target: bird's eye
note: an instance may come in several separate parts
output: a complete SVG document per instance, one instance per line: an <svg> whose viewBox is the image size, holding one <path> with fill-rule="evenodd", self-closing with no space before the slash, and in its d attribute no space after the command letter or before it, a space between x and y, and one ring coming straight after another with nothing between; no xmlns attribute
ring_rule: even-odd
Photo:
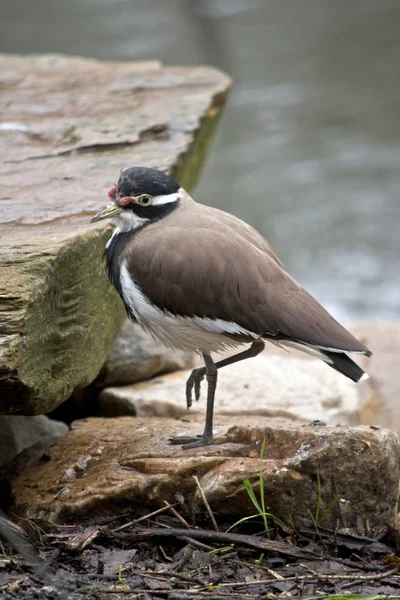
<svg viewBox="0 0 400 600"><path fill-rule="evenodd" d="M149 195L142 195L137 198L138 203L142 206L147 206L151 205L153 201L153 197Z"/></svg>

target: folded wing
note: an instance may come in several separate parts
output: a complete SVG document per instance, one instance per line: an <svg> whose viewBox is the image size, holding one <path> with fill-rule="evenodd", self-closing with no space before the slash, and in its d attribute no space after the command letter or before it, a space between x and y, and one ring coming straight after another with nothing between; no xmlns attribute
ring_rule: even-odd
<svg viewBox="0 0 400 600"><path fill-rule="evenodd" d="M227 222L216 228L208 228L205 223L193 226L189 222L186 227L170 225L152 231L152 226L146 227L136 240L127 257L129 270L145 295L158 307L175 315L190 317L196 316L233 322L258 335L275 339L292 341L320 348L332 349L369 354L369 350L342 326L309 294L288 275L267 242L256 232L247 226L241 231L238 220L234 220L235 226ZM249 235L252 230L256 236Z"/></svg>

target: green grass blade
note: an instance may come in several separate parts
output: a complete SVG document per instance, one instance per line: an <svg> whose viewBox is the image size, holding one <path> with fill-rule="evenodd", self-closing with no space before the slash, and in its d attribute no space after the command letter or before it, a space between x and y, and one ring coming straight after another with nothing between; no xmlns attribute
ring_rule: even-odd
<svg viewBox="0 0 400 600"><path fill-rule="evenodd" d="M320 523L321 500L321 486L320 475L318 470L316 474L317 478L317 503L315 517L315 521L316 525L319 525Z"/></svg>
<svg viewBox="0 0 400 600"><path fill-rule="evenodd" d="M399 480L397 492L396 502L394 508L394 515L396 516L399 512L399 508L400 490L400 480Z"/></svg>
<svg viewBox="0 0 400 600"><path fill-rule="evenodd" d="M242 523L255 518L259 518L260 516L259 514L255 514L250 516L244 517L237 521L228 528L225 532L227 533Z"/></svg>
<svg viewBox="0 0 400 600"><path fill-rule="evenodd" d="M255 493L249 480L247 479L243 481L243 484L249 497L259 513L260 517L262 514L262 510L260 505L255 495Z"/></svg>
<svg viewBox="0 0 400 600"><path fill-rule="evenodd" d="M266 441L264 436L262 443L260 451L260 457L259 480L260 495L261 509L261 513L264 523L264 527L267 532L269 528L265 509L264 486L263 471L263 458L265 450Z"/></svg>
<svg viewBox="0 0 400 600"><path fill-rule="evenodd" d="M207 553L211 554L220 554L225 553L230 551L234 548L234 544L230 544L230 545L222 547L217 548L212 550Z"/></svg>
<svg viewBox="0 0 400 600"><path fill-rule="evenodd" d="M322 514L320 518L320 520L318 524L322 524L326 519L331 511L337 504L340 500L342 495L338 494L332 501Z"/></svg>

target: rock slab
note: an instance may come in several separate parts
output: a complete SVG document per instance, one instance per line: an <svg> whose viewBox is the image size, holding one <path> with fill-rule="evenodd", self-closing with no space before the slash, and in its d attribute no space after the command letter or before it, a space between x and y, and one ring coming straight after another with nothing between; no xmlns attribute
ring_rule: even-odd
<svg viewBox="0 0 400 600"><path fill-rule="evenodd" d="M267 511L291 527L311 526L315 518L326 527L337 528L350 527L363 534L374 535L392 518L400 472L400 447L398 438L392 431L369 427L337 428L302 426L263 417L246 417L246 425L237 425L236 417L220 416L215 425L220 437L215 445L189 450L168 444L168 436L191 435L198 433L202 427L198 421L180 421L169 419L122 417L118 419L91 419L75 423L72 430L53 447L44 462L27 468L11 482L15 513L30 519L43 519L61 523L79 521L87 516L114 515L128 512L138 516L162 506L164 501L174 502L178 492L185 499L181 511L189 514L204 509L193 475L197 476L210 505L216 513L240 517L254 515L254 508L243 486L243 479L249 479L258 495L261 440L267 440L262 464Z"/></svg>
<svg viewBox="0 0 400 600"><path fill-rule="evenodd" d="M319 360L284 352L274 354L265 352L256 357L224 368L219 371L215 410L219 413L239 413L250 412L267 415L274 414L313 421L320 420L332 425L359 425L359 405L358 386L329 367ZM185 417L195 411L205 412L206 382L202 383L202 396L198 403L194 402L190 412L186 410L185 391L185 383L191 371L182 371L161 376L142 383L126 386L107 387L99 395L100 412L105 416L133 415L144 416Z"/></svg>
<svg viewBox="0 0 400 600"><path fill-rule="evenodd" d="M54 420L42 415L31 417L4 415L0 415L0 465L9 462L21 452L39 442L50 445L68 432L68 426L62 422Z"/></svg>
<svg viewBox="0 0 400 600"><path fill-rule="evenodd" d="M0 139L2 184L0 191L0 414L37 414L49 412L69 396L75 388L86 386L96 378L125 315L119 298L108 282L101 257L111 230L103 225L89 225L90 217L108 201L107 191L115 183L121 168L137 164L168 171L187 189L195 182L230 84L229 78L215 69L204 67L163 67L159 62L115 63L60 56L23 56L0 55Z"/></svg>

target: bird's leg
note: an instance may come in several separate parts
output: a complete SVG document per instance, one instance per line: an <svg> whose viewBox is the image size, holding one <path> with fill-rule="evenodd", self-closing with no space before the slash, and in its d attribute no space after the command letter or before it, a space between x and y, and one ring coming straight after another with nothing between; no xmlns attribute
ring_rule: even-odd
<svg viewBox="0 0 400 600"><path fill-rule="evenodd" d="M217 369L227 366L246 359L254 357L263 351L265 344L261 339L256 339L248 349L225 359L223 359L215 363ZM192 405L192 393L194 388L195 396L195 400L198 401L200 397L200 387L206 373L206 367L200 367L202 368L197 368L192 371L186 383L186 400L188 410Z"/></svg>
<svg viewBox="0 0 400 600"><path fill-rule="evenodd" d="M205 428L203 434L196 437L187 437L169 438L170 444L182 444L184 448L193 448L211 444L213 440L213 416L215 393L217 381L217 374L218 369L248 358L254 357L263 351L265 345L262 340L255 340L248 349L232 356L214 363L211 357L208 353L203 353L203 358L205 363L205 367L194 369L191 374L187 382L186 390L188 407L192 405L191 398L191 392L193 388L197 383L198 388L195 387L196 399L198 399L197 394L200 395L200 384L205 375L208 383L206 418Z"/></svg>
<svg viewBox="0 0 400 600"><path fill-rule="evenodd" d="M193 437L170 438L171 444L183 444L185 448L193 448L211 444L213 440L213 415L215 394L218 374L217 366L212 359L210 354L206 353L203 353L203 357L205 364L205 374L208 385L207 397L206 420L204 432L201 436Z"/></svg>
<svg viewBox="0 0 400 600"><path fill-rule="evenodd" d="M203 353L203 358L205 363L206 373L206 377L208 385L207 395L206 418L205 427L202 438L205 444L211 443L213 439L213 417L215 394L217 384L218 372L218 368L212 359L210 354Z"/></svg>

